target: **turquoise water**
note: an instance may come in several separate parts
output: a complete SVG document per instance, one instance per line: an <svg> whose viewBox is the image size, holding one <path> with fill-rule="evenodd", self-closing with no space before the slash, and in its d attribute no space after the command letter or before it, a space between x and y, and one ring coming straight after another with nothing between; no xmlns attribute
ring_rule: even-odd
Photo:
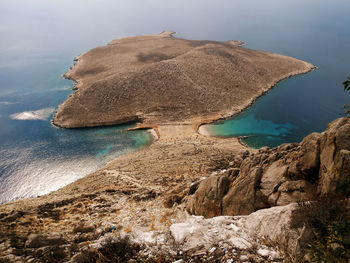
<svg viewBox="0 0 350 263"><path fill-rule="evenodd" d="M325 77L334 77L338 72L331 73L325 68L319 68L314 71L305 75L297 76L283 81L271 90L268 94L261 97L250 107L232 118L209 125L204 125L213 136L232 137L244 136L243 142L249 146L255 148L259 148L263 146L273 147L284 143L301 141L308 134L314 132L320 132L324 130L329 122L337 118L344 116L343 104L350 99L350 94L344 93L340 79L337 84L336 81L325 80Z"/></svg>
<svg viewBox="0 0 350 263"><path fill-rule="evenodd" d="M342 1L284 1L279 4L273 1L267 1L267 4L274 2L273 15L263 7L261 11L269 17L262 18L256 14L256 10L251 10L251 14L257 15L253 23L256 28L255 33L247 32L243 33L243 40L247 42L248 47L256 49L268 50L292 56L312 63L317 66L316 70L305 75L301 75L282 81L271 90L268 94L261 97L248 109L228 120L205 126L212 135L225 137L248 136L242 141L251 147L258 148L264 146L275 146L289 142L298 142L309 133L323 131L329 122L342 116L344 112L343 105L350 100L350 93L344 92L341 84L350 73L350 53L349 49L350 43L350 19L345 10L350 10L350 2Z"/></svg>
<svg viewBox="0 0 350 263"><path fill-rule="evenodd" d="M22 197L41 195L57 189L94 171L113 158L149 144L151 139L150 134L144 131L123 132L124 126L104 128L64 130L51 125L50 120L55 109L72 91L72 82L63 79L59 76L67 71L72 64L74 57L96 46L104 45L113 39L124 36L159 33L164 30L176 31L179 37L194 39L209 39L223 41L234 39L245 41L247 47L285 54L309 61L319 68L310 74L294 77L282 82L265 96L261 97L253 106L235 119L240 125L215 126L223 136L249 135L248 144L257 147L263 145L274 145L284 142L300 140L307 133L324 129L329 121L340 116L343 104L349 101L349 95L342 91L341 83L350 73L350 35L349 31L350 19L348 12L350 5L349 0L284 0L254 0L250 1L226 0L217 1L203 0L181 0L175 1L153 0L132 0L128 1L108 0L95 1L91 0L13 0L1 2L0 11L0 203Z"/></svg>
<svg viewBox="0 0 350 263"><path fill-rule="evenodd" d="M118 156L132 151L149 144L152 140L150 133L143 131L123 131L133 125L122 125L100 128L70 129L63 129L53 126L50 121L55 108L71 91L71 82L66 88L53 89L25 94L17 94L2 96L0 107L1 116L0 157L0 203L23 197L42 195L59 188L97 170L107 162ZM22 113L29 110L36 110L39 109L48 109L47 112L40 112L34 116L42 119L33 119L33 115L24 115L24 119L16 119L17 112Z"/></svg>

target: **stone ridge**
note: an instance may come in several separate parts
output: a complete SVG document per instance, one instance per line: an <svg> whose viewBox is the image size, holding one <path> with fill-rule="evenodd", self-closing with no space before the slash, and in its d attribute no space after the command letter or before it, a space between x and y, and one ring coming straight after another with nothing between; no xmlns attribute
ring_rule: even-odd
<svg viewBox="0 0 350 263"><path fill-rule="evenodd" d="M300 143L285 144L271 149L264 147L255 152L244 150L238 155L224 168L223 172L216 173L199 183L193 191L192 195L187 198L186 207L190 213L210 217L222 215L246 215L263 208L285 205L296 202L314 200L323 196L348 197L350 193L350 118L341 118L330 123L326 131L322 133L313 133L304 138Z"/></svg>
<svg viewBox="0 0 350 263"><path fill-rule="evenodd" d="M54 124L61 127L68 128L109 125L130 122L142 122L149 125L157 125L170 122L195 123L216 119L234 114L251 104L253 100L265 92L279 81L290 76L311 71L315 66L300 60L281 55L239 47L241 42L230 41L225 42L188 40L172 37L172 32L164 32L158 35L139 36L123 38L114 40L105 46L95 48L83 54L76 58L76 64L65 74L66 78L76 81L76 92L60 105L53 119Z"/></svg>

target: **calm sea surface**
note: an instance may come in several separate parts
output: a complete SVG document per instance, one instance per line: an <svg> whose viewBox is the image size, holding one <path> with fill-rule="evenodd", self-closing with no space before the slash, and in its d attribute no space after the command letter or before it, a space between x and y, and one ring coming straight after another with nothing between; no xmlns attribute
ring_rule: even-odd
<svg viewBox="0 0 350 263"><path fill-rule="evenodd" d="M150 133L143 131L124 132L126 125L106 128L64 130L51 125L50 120L55 109L71 93L72 83L59 77L71 66L74 57L96 46L103 45L113 39L124 36L159 33L164 30L172 30L178 32L177 36L192 39L241 40L246 42L246 47L281 53L308 61L316 65L318 69L309 74L291 78L280 83L265 96L261 97L253 106L232 120L208 128L218 136L248 135L246 142L253 147L270 146L292 141L298 141L309 132L323 130L329 121L341 116L343 104L349 101L350 95L342 91L341 83L350 73L350 28L350 1L300 0L256 0L248 1L224 0L220 1L198 0L180 0L176 1L158 0L102 1L84 0L12 0L0 2L0 203L23 197L41 195L57 189L94 171L113 158L149 144L152 139Z"/></svg>

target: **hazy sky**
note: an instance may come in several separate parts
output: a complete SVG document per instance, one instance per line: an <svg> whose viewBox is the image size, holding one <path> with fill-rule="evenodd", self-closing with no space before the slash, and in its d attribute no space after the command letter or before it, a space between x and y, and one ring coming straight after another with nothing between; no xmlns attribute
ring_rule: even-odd
<svg viewBox="0 0 350 263"><path fill-rule="evenodd" d="M29 61L35 64L37 60L44 60L48 62L74 56L93 47L104 44L117 37L141 34L151 34L167 30L178 31L178 36L195 39L203 39L226 40L234 39L246 41L249 47L274 51L296 56L300 53L290 48L291 43L302 46L300 48L310 49L314 43L315 39L320 37L319 31L327 29L330 38L337 42L338 34L349 35L350 17L346 14L350 8L350 0L337 0L333 1L325 0L240 0L223 0L219 1L205 0L132 0L123 1L107 0L0 0L0 70L19 67Z"/></svg>
<svg viewBox="0 0 350 263"><path fill-rule="evenodd" d="M73 43L84 49L98 43L102 44L116 37L126 35L157 33L165 29L178 31L181 36L196 38L212 38L224 40L229 36L228 31L233 32L239 37L247 35L246 31L255 30L257 35L272 32L282 24L293 23L298 25L314 23L320 25L320 19L324 21L323 26L341 26L342 21L336 21L349 9L338 7L350 6L347 0L338 1L320 0L264 0L242 1L228 0L215 1L209 0L134 0L123 1L107 0L17 0L1 0L0 11L0 32L1 36L0 49L1 53L13 50L26 52L31 51L49 49L47 42L52 47L62 49L71 49ZM43 45L36 40L46 38ZM15 46L14 41L18 42Z"/></svg>

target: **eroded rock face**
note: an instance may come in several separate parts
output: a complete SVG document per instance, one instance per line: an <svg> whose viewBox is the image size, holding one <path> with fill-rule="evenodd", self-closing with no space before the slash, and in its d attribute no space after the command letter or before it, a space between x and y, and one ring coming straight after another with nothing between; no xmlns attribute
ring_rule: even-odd
<svg viewBox="0 0 350 263"><path fill-rule="evenodd" d="M243 151L231 161L228 170L232 173L226 178L230 180L230 189L221 189L219 183L213 188L208 187L208 183L216 180L213 175L200 183L197 191L187 199L186 207L191 213L210 216L215 215L210 211L211 207L220 207L221 215L236 215L249 214L262 208L289 204L295 202L312 200L323 195L350 196L350 118L341 118L330 123L326 131L322 133L313 133L304 138L301 143L285 144L272 149L265 147L254 153ZM216 193L222 193L214 198L209 194L214 188ZM209 201L210 197L211 206L206 205Z"/></svg>
<svg viewBox="0 0 350 263"><path fill-rule="evenodd" d="M242 173L232 184L230 189L227 195L223 199L223 203L222 208L223 214L232 214L231 211L237 211L237 216L238 214L242 215L249 214L250 212L264 207L264 203L261 197L260 191L258 189L262 174L262 170L260 166L252 168L247 174ZM239 196L245 198L235 198Z"/></svg>
<svg viewBox="0 0 350 263"><path fill-rule="evenodd" d="M300 212L300 207L294 203L286 206L282 206L259 210L246 216L222 216L206 219L201 216L188 216L183 222L172 224L167 232L158 231L142 232L136 231L131 233L132 239L151 250L155 251L160 250L169 252L174 255L199 256L201 259L194 262L282 262L286 252L292 254L308 243L312 229L307 229L301 222L297 222ZM189 260L185 261L179 260L178 262L193 262Z"/></svg>
<svg viewBox="0 0 350 263"><path fill-rule="evenodd" d="M350 120L347 118L343 118L334 121L330 124L326 132L322 136L320 144L321 148L320 159L321 164L319 173L320 179L320 190L322 194L332 193L339 194L349 195L350 191Z"/></svg>
<svg viewBox="0 0 350 263"><path fill-rule="evenodd" d="M291 251L295 250L308 243L311 235L311 229L307 229L304 227L295 227L297 214L301 212L296 203L291 203L290 205L275 207L267 209L262 209L249 215L243 219L243 226L248 232L250 236L263 237L272 242L279 245L281 247L283 246Z"/></svg>
<svg viewBox="0 0 350 263"><path fill-rule="evenodd" d="M193 210L192 213L197 214L201 214L203 211L202 215L208 217L212 217L220 215L223 213L222 208L222 204L221 200L226 194L230 186L230 181L227 176L213 176L203 181L199 186L196 192L198 193L191 200L191 207L196 208L196 210Z"/></svg>

